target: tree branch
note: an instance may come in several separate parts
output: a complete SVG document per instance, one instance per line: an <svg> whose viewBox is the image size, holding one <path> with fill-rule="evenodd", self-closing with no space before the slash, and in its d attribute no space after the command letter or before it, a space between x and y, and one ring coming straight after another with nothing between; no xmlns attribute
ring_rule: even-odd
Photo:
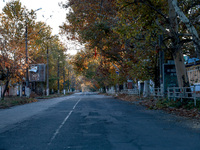
<svg viewBox="0 0 200 150"><path fill-rule="evenodd" d="M169 35L169 31L168 33L167 30L159 23L158 19L156 19L156 23L161 30L165 33Z"/></svg>
<svg viewBox="0 0 200 150"><path fill-rule="evenodd" d="M193 0L191 5L187 5L189 6L185 9L185 11L187 14L189 10L194 7L199 5L199 3L200 5L199 0Z"/></svg>
<svg viewBox="0 0 200 150"><path fill-rule="evenodd" d="M185 24L189 31L192 35L194 44L196 45L196 50L198 58L200 58L200 41L199 36L197 31L190 21L183 12L177 5L177 0L171 0L172 5L174 8L176 12L184 24Z"/></svg>

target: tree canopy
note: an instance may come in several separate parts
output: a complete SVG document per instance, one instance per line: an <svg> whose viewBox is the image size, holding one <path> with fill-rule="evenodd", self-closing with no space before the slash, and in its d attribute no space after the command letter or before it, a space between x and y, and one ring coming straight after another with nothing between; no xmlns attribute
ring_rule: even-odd
<svg viewBox="0 0 200 150"><path fill-rule="evenodd" d="M50 26L48 26L43 22L36 22L36 14L34 10L29 10L24 6L22 6L21 2L18 0L16 1L12 1L6 4L7 5L3 8L3 12L0 15L0 43L1 41L0 50L0 61L1 59L0 68L0 79L6 86L5 91L8 86L18 82L24 82L25 75L27 66L28 68L30 64L42 64L40 63L46 64L47 59L47 49L49 49L50 53L49 61L50 65L50 77L55 75L55 73L58 69L58 64L56 63L58 59L62 68L64 66L66 59L66 49L57 36L52 35L52 32ZM27 49L26 47L26 42L27 43ZM28 50L26 54L26 49Z"/></svg>
<svg viewBox="0 0 200 150"><path fill-rule="evenodd" d="M120 71L120 75L124 80L129 79L137 80L156 79L155 77L158 69L158 59L160 51L164 51L166 60L172 58L175 62L177 75L179 83L179 86L187 86L189 85L184 64L183 54L191 55L194 56L196 51L196 56L199 56L199 9L200 9L198 1L194 0L183 0L185 1L170 0L166 1L162 0L96 0L85 0L80 2L79 0L70 0L66 4L62 4L64 8L71 8L71 10L67 17L69 23L63 24L62 31L72 38L78 39L80 42L85 43L90 50L90 52L86 52L87 57L81 57L84 52L78 53L76 57L77 63L80 58L82 62L87 62L88 57L95 60L99 60L100 64L105 61L110 63L109 68L107 71L107 77L111 75L109 72L114 64ZM85 70L88 63L74 64L77 67L83 67L80 69ZM97 57L92 57L97 54ZM115 82L111 83L114 85Z"/></svg>

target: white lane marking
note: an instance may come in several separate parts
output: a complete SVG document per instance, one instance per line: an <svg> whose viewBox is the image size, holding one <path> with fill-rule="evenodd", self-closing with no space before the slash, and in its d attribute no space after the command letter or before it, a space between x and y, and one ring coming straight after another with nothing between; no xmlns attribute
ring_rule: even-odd
<svg viewBox="0 0 200 150"><path fill-rule="evenodd" d="M75 109L77 105L80 101L82 99L79 99L75 105L74 104L73 111Z"/></svg>
<svg viewBox="0 0 200 150"><path fill-rule="evenodd" d="M52 137L49 143L48 144L49 146L52 142L56 137L59 133L60 130L66 122L70 116L73 111L81 100L80 98L73 107L72 109L68 114L60 125L55 132Z"/></svg>

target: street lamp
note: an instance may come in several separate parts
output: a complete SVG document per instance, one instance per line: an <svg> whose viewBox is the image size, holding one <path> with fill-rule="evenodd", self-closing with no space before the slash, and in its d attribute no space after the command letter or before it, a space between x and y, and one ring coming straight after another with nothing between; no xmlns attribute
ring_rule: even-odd
<svg viewBox="0 0 200 150"><path fill-rule="evenodd" d="M26 86L25 93L28 98L29 96L29 92L28 94L29 87L29 83L28 70L28 66L29 68L28 63L28 32L27 21L26 19L26 23L25 38L25 45L26 57L26 61L25 61L27 66L26 67ZM35 11L32 12L35 13L37 11L41 10L43 8L38 8L40 9L36 9Z"/></svg>

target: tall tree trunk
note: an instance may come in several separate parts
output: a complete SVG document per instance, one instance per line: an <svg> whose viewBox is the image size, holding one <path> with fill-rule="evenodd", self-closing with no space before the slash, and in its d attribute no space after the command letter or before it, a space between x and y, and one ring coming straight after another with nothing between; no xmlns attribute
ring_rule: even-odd
<svg viewBox="0 0 200 150"><path fill-rule="evenodd" d="M8 81L7 79L6 83L2 96L2 100L4 100L5 94L8 88L9 79Z"/></svg>
<svg viewBox="0 0 200 150"><path fill-rule="evenodd" d="M187 73L184 62L184 58L181 50L177 51L176 50L173 54L173 57L175 64L176 71L178 83L179 87L189 87L189 82L188 78Z"/></svg>
<svg viewBox="0 0 200 150"><path fill-rule="evenodd" d="M173 37L172 42L172 53L175 64L177 77L179 87L188 87L189 85L188 77L187 74L184 62L183 54L181 48L179 44L178 27L177 14L174 7L172 3L175 1L178 2L175 0L168 0L169 7L169 11L170 29L171 37Z"/></svg>
<svg viewBox="0 0 200 150"><path fill-rule="evenodd" d="M4 99L7 88L8 90L9 79L9 75L10 71L9 73L9 68L7 68L6 79L6 83L2 96L2 101Z"/></svg>

